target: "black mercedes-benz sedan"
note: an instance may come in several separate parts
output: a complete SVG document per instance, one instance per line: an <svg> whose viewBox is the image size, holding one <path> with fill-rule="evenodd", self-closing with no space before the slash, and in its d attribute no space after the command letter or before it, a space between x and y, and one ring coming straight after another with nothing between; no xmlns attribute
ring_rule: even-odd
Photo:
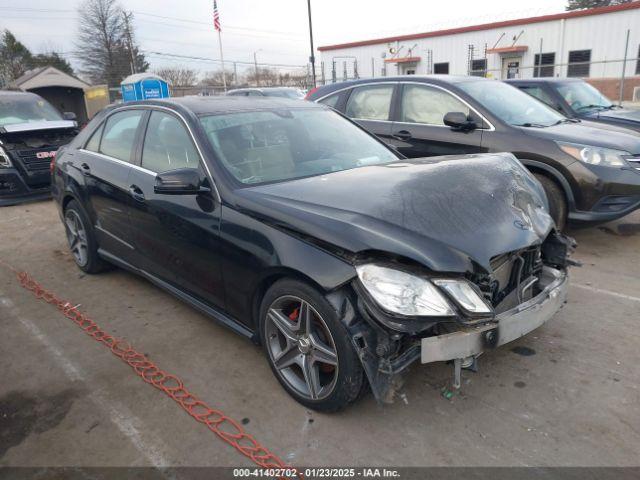
<svg viewBox="0 0 640 480"><path fill-rule="evenodd" d="M568 285L567 267L573 242L555 230L541 186L510 153L408 160L345 117L322 105L285 99L226 97L185 98L125 104L102 111L56 158L53 173L53 191L77 267L91 274L111 264L132 270L262 346L276 378L296 400L312 409L331 411L344 407L370 386L377 399L390 401L404 369L413 362L454 361L454 384L459 385L461 368L474 365L480 353L518 338L549 320L564 303Z"/></svg>
<svg viewBox="0 0 640 480"><path fill-rule="evenodd" d="M597 89L582 79L574 78L544 78L519 79L507 80L506 82L518 88L548 105L569 118L575 118L610 125L627 128L640 133L640 109L617 106Z"/></svg>
<svg viewBox="0 0 640 480"><path fill-rule="evenodd" d="M331 106L356 121L408 157L487 152L511 152L530 170L543 185L549 201L551 214L559 228L563 228L567 220L574 223L593 224L617 219L640 208L640 135L622 128L567 118L516 88L499 81L475 77L439 75L427 76L385 77L331 84L310 92L306 98Z"/></svg>

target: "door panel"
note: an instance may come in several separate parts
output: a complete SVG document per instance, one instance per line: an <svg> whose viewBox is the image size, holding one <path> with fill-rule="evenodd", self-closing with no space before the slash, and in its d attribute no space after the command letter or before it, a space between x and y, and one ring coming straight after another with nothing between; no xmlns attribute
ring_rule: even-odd
<svg viewBox="0 0 640 480"><path fill-rule="evenodd" d="M455 131L444 124L443 119L447 112L462 112L474 119L481 125L481 120L468 106L446 91L435 87L417 84L404 84L398 94L399 99L396 117L397 121L393 122L390 135L390 143L406 156L412 158L443 155L476 153L486 151L482 146L483 129L477 129L470 131Z"/></svg>
<svg viewBox="0 0 640 480"><path fill-rule="evenodd" d="M168 113L153 111L150 115L141 154L141 167L133 167L129 181L132 194L130 216L135 246L140 256L139 262L142 269L163 280L176 285L214 307L224 308L224 291L221 274L219 253L220 205L209 193L186 195L155 194L154 187L157 174L180 168L195 168L206 179L197 150L187 130L181 120Z"/></svg>
<svg viewBox="0 0 640 480"><path fill-rule="evenodd" d="M129 263L134 260L134 250L128 214L129 195L128 191L131 168L130 162L133 154L135 141L144 111L140 110L128 110L115 113L108 118L103 126L96 131L87 144L85 150L79 150L75 163L85 178L88 201L92 215L99 247Z"/></svg>

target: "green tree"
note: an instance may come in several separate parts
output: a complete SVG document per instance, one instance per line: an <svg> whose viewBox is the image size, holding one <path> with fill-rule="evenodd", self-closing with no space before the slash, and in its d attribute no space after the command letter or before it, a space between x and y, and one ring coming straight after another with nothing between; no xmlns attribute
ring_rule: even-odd
<svg viewBox="0 0 640 480"><path fill-rule="evenodd" d="M29 49L20 42L16 38L10 31L5 29L0 38L0 86L6 85L20 76L26 71L31 68L33 58Z"/></svg>
<svg viewBox="0 0 640 480"><path fill-rule="evenodd" d="M32 68L39 67L52 66L63 72L73 76L74 72L73 69L68 61L60 56L57 52L50 52L46 53L38 54L33 56L30 64Z"/></svg>
<svg viewBox="0 0 640 480"><path fill-rule="evenodd" d="M572 10L587 9L619 4L628 3L633 0L569 0L565 10Z"/></svg>

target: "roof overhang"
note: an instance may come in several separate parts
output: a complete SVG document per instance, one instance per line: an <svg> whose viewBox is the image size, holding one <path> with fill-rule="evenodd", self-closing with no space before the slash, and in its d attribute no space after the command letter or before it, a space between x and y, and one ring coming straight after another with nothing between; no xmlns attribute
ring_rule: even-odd
<svg viewBox="0 0 640 480"><path fill-rule="evenodd" d="M398 63L396 64L405 63L416 63L420 61L421 57L417 56L415 57L411 57L393 58L389 58L384 60L385 63Z"/></svg>
<svg viewBox="0 0 640 480"><path fill-rule="evenodd" d="M529 47L522 45L518 45L520 46L513 45L515 46L505 47L501 47L489 49L487 49L486 53L495 53L499 54L512 53L522 53L527 51Z"/></svg>

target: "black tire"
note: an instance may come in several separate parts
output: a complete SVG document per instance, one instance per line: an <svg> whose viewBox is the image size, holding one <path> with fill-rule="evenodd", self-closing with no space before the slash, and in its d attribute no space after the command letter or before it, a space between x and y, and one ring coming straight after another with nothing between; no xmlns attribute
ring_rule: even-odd
<svg viewBox="0 0 640 480"><path fill-rule="evenodd" d="M535 176L542 185L547 197L549 204L550 215L555 221L557 229L561 231L565 229L567 217L567 203L564 193L555 181L542 174L535 174Z"/></svg>
<svg viewBox="0 0 640 480"><path fill-rule="evenodd" d="M362 366L350 341L347 330L340 321L336 312L322 294L313 287L303 282L292 279L282 279L273 284L265 294L260 306L260 339L271 368L275 376L286 391L298 402L310 409L323 412L334 412L342 409L359 398L361 391L365 389L366 378ZM269 341L274 342L273 327L276 324L266 317L272 307L292 298L300 299L312 307L314 314L321 316L320 320L329 331L331 344L337 354L337 364L333 379L329 387L324 386L325 394L321 399L313 399L300 393L285 377L276 366L272 357L273 353ZM303 359L305 354L298 353L297 347L290 351Z"/></svg>
<svg viewBox="0 0 640 480"><path fill-rule="evenodd" d="M111 266L97 254L97 250L98 246L93 227L87 215L76 201L72 200L67 205L64 211L64 224L70 248L76 264L80 269L86 273L93 274L101 272L109 268ZM73 219L78 221L84 231L86 240L85 257L81 260L77 254L73 252L70 236L70 227L69 222Z"/></svg>

